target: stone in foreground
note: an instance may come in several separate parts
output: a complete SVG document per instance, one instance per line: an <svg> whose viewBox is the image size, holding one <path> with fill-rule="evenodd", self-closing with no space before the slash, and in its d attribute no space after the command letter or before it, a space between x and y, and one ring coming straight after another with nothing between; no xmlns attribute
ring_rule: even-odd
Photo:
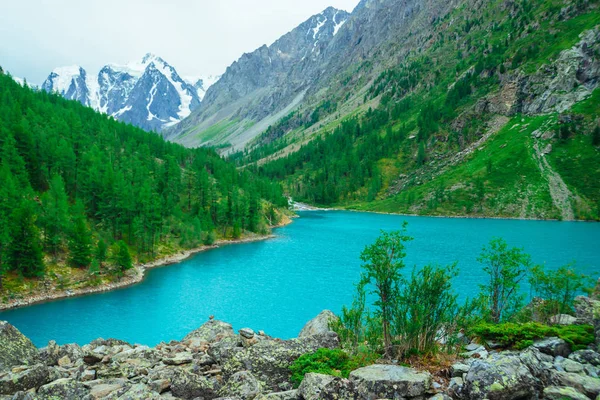
<svg viewBox="0 0 600 400"><path fill-rule="evenodd" d="M300 338L312 336L314 335L325 334L330 331L330 323L337 320L338 318L334 313L329 310L324 310L306 324L300 332L298 336Z"/></svg>
<svg viewBox="0 0 600 400"><path fill-rule="evenodd" d="M432 382L432 376L427 372L422 372L409 368L393 365L376 365L370 366L358 369L350 373L350 379L353 384L358 400L364 400L406 398L415 398L423 396L430 391Z"/></svg>
<svg viewBox="0 0 600 400"><path fill-rule="evenodd" d="M469 400L513 400L531 398L535 397L536 389L536 381L529 369L519 357L512 355L503 355L495 358L491 358L484 360L475 361L471 367L465 378L464 392Z"/></svg>
<svg viewBox="0 0 600 400"><path fill-rule="evenodd" d="M30 365L34 364L40 361L40 356L38 351L31 341L20 332L17 328L5 321L0 321L0 370L5 370L15 366Z"/></svg>

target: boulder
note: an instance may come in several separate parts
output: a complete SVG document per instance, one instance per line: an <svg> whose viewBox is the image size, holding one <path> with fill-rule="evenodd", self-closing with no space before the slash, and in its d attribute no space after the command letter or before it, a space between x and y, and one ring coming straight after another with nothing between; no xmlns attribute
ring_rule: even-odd
<svg viewBox="0 0 600 400"><path fill-rule="evenodd" d="M38 350L28 338L12 325L5 321L0 321L0 371L5 371L14 366L29 365L35 364L42 361Z"/></svg>
<svg viewBox="0 0 600 400"><path fill-rule="evenodd" d="M193 360L193 357L191 353L187 352L176 353L173 357L167 357L163 359L163 362L167 365L176 365L191 364Z"/></svg>
<svg viewBox="0 0 600 400"><path fill-rule="evenodd" d="M579 296L575 298L574 304L575 312L578 324L593 325L594 321L594 308L600 306L600 301L592 299L586 296Z"/></svg>
<svg viewBox="0 0 600 400"><path fill-rule="evenodd" d="M263 384L265 389L269 391L275 391L280 390L279 385L289 381L291 374L289 368L295 360L304 354L313 352L320 348L339 348L339 339L335 333L330 332L324 335L316 335L306 338L293 339L285 341L277 340L263 340L252 346L236 352L223 364L223 373L226 380L238 372L246 370L250 372Z"/></svg>
<svg viewBox="0 0 600 400"><path fill-rule="evenodd" d="M544 399L547 400L590 400L590 398L580 393L574 389L569 387L563 387L551 386L544 389Z"/></svg>
<svg viewBox="0 0 600 400"><path fill-rule="evenodd" d="M600 354L592 350L579 350L569 355L569 359L570 359L579 363L586 364L590 364L597 367L600 367Z"/></svg>
<svg viewBox="0 0 600 400"><path fill-rule="evenodd" d="M367 400L387 398L389 399L402 398L418 398L423 396L430 391L432 383L432 376L427 372L419 372L413 369L394 365L376 365L360 368L350 373L350 380L353 385L357 400Z"/></svg>
<svg viewBox="0 0 600 400"><path fill-rule="evenodd" d="M90 395L91 399L97 400L106 398L111 395L115 397L118 397L126 387L125 382L116 380L112 381L106 381L100 380L91 385Z"/></svg>
<svg viewBox="0 0 600 400"><path fill-rule="evenodd" d="M335 383L340 379L329 375L314 373L307 373L302 382L298 388L298 392L303 400L318 400L324 398L330 398L325 395L339 392L339 389Z"/></svg>
<svg viewBox="0 0 600 400"><path fill-rule="evenodd" d="M289 391L281 392L276 392L257 396L255 400L300 400L300 396L297 390L293 390Z"/></svg>
<svg viewBox="0 0 600 400"><path fill-rule="evenodd" d="M214 379L198 375L188 370L182 369L177 369L173 371L173 377L171 383L171 391L174 396L186 399L205 398L210 399L218 397L217 393L219 389L219 383Z"/></svg>
<svg viewBox="0 0 600 400"><path fill-rule="evenodd" d="M261 393L261 386L258 380L248 371L241 371L230 377L219 392L221 396L228 396L240 398L242 400L253 400Z"/></svg>
<svg viewBox="0 0 600 400"><path fill-rule="evenodd" d="M330 323L338 319L338 318L334 313L329 310L324 310L311 320L307 322L300 332L298 336L300 338L307 337L315 335L324 334L331 331L330 327Z"/></svg>
<svg viewBox="0 0 600 400"><path fill-rule="evenodd" d="M537 382L527 366L517 355L510 354L508 355L500 354L484 360L478 360L474 362L466 376L463 391L467 398L471 400L509 400L533 397L536 392Z"/></svg>
<svg viewBox="0 0 600 400"><path fill-rule="evenodd" d="M571 325L577 323L577 318L567 314L560 314L550 317L549 323L555 325L564 325L562 326Z"/></svg>
<svg viewBox="0 0 600 400"><path fill-rule="evenodd" d="M51 399L80 399L87 395L89 391L83 384L73 379L67 378L65 379L59 379L40 387L37 393L40 400Z"/></svg>
<svg viewBox="0 0 600 400"><path fill-rule="evenodd" d="M13 394L19 391L26 391L33 388L38 388L50 382L50 375L48 367L41 364L38 364L19 372L9 372L0 378L0 394Z"/></svg>
<svg viewBox="0 0 600 400"><path fill-rule="evenodd" d="M558 386L569 387L574 389L581 393L582 393L591 398L594 398L600 394L600 379L573 373L552 371L552 383Z"/></svg>
<svg viewBox="0 0 600 400"><path fill-rule="evenodd" d="M450 373L451 371L451 377L460 377L462 378L464 374L468 373L470 366L462 363L457 363L451 366L451 368Z"/></svg>
<svg viewBox="0 0 600 400"><path fill-rule="evenodd" d="M559 356L568 357L571 352L570 345L563 340L556 337L552 337L537 341L533 345L533 347L539 349L542 353L550 355L554 357Z"/></svg>
<svg viewBox="0 0 600 400"><path fill-rule="evenodd" d="M149 387L143 384L135 384L122 393L119 393L118 397L112 395L107 398L107 400L117 399L120 400L160 400L165 398L160 396L157 392L152 391Z"/></svg>
<svg viewBox="0 0 600 400"><path fill-rule="evenodd" d="M255 333L252 329L248 328L243 328L239 330L239 334L244 338L248 339L252 339L254 337Z"/></svg>
<svg viewBox="0 0 600 400"><path fill-rule="evenodd" d="M223 338L235 336L235 334L231 324L222 321L216 320L210 320L205 323L199 328L191 332L183 338L184 341L194 339L199 339L211 343L217 342L223 339Z"/></svg>
<svg viewBox="0 0 600 400"><path fill-rule="evenodd" d="M215 343L211 344L208 350L208 355L217 363L223 364L237 353L243 350L242 343L239 337L235 336L227 337Z"/></svg>

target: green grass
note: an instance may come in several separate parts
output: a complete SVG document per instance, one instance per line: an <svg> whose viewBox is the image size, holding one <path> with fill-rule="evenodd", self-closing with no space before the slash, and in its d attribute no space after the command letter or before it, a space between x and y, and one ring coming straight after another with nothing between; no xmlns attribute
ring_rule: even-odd
<svg viewBox="0 0 600 400"><path fill-rule="evenodd" d="M307 373L317 373L347 378L350 372L361 367L368 365L373 364L378 357L376 354L367 352L351 356L343 350L322 348L313 353L303 355L296 360L289 368L292 373L291 380L295 387L298 387Z"/></svg>
<svg viewBox="0 0 600 400"><path fill-rule="evenodd" d="M239 122L236 120L223 120L218 123L211 126L205 130L195 134L196 137L200 139L204 142L214 141L218 141L222 137L234 126Z"/></svg>
<svg viewBox="0 0 600 400"><path fill-rule="evenodd" d="M551 116L531 117L517 116L511 120L481 148L475 151L462 162L436 177L413 186L393 197L371 203L360 203L351 207L361 210L440 215L471 215L517 217L525 217L544 216L548 218L557 218L558 214L552 203L547 185L533 157L531 132L546 124ZM483 199L478 191L478 185L483 184ZM487 170L491 160L491 171Z"/></svg>
<svg viewBox="0 0 600 400"><path fill-rule="evenodd" d="M562 339L570 345L573 351L584 349L595 340L594 335L594 328L589 325L553 326L549 326L533 322L521 324L512 323L496 324L482 323L471 329L471 333L485 341L494 341L499 342L507 347L512 347L518 349L522 349L532 345L534 341L550 337L558 337Z"/></svg>

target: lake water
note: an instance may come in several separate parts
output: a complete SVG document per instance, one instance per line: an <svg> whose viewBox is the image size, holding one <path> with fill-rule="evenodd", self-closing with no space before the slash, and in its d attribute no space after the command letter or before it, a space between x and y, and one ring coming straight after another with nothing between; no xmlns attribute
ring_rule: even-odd
<svg viewBox="0 0 600 400"><path fill-rule="evenodd" d="M504 237L510 245L524 247L536 263L545 263L550 268L576 261L579 272L600 277L600 223L590 223L436 218L395 216L363 213L318 211L301 213L294 223L275 231L277 237L266 241L226 246L199 254L179 264L149 271L144 282L132 287L107 293L56 301L8 311L0 312L0 320L7 320L16 326L38 346L44 346L51 338L62 344L75 342L83 345L98 337L112 337L153 346L161 341L178 340L207 320L209 315L232 323L235 329L249 327L280 338L294 338L305 323L325 308L339 312L343 304L350 304L360 272L359 256L365 245L372 243L381 230L399 229L405 220L409 223L408 232L415 239L407 245L407 273L414 265L459 263L460 275L455 280L455 290L463 297L476 294L484 276L476 259L483 245L495 236Z"/></svg>

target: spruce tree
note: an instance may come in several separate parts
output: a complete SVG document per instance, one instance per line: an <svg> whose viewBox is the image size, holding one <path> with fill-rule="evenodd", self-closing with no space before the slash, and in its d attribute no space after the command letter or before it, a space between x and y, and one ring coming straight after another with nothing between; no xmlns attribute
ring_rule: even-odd
<svg viewBox="0 0 600 400"><path fill-rule="evenodd" d="M132 259L127 244L121 239L117 244L117 252L115 256L115 263L120 269L120 271L125 271L130 269L133 267L132 263Z"/></svg>
<svg viewBox="0 0 600 400"><path fill-rule="evenodd" d="M85 268L89 266L92 260L92 235L90 230L88 227L83 208L83 205L78 201L73 208L74 208L74 216L69 241L69 263L72 267L79 268Z"/></svg>
<svg viewBox="0 0 600 400"><path fill-rule="evenodd" d="M42 227L44 235L44 243L46 250L56 256L62 245L69 223L69 213L68 198L65 189L63 179L58 175L54 175L50 183L50 189L42 197L42 214L40 217L40 224Z"/></svg>
<svg viewBox="0 0 600 400"><path fill-rule="evenodd" d="M31 201L24 200L20 206L16 208L11 217L11 240L9 244L7 253L10 267L19 272L26 277L41 277L44 273L44 265L40 237L39 232L35 224L35 216L34 207Z"/></svg>

